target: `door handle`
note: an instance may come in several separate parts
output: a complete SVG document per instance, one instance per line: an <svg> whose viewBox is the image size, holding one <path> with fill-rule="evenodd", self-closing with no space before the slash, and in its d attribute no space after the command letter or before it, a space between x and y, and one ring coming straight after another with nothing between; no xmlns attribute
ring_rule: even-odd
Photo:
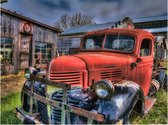
<svg viewBox="0 0 168 125"><path fill-rule="evenodd" d="M137 58L136 62L139 63L137 62L142 62L142 59L141 58Z"/></svg>
<svg viewBox="0 0 168 125"><path fill-rule="evenodd" d="M134 61L133 64L132 62L130 66L131 68L132 71L137 65L136 61L135 63Z"/></svg>

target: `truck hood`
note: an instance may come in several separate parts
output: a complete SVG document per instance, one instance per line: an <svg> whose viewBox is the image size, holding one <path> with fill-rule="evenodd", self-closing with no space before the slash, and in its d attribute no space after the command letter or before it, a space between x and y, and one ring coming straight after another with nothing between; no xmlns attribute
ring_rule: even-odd
<svg viewBox="0 0 168 125"><path fill-rule="evenodd" d="M94 53L92 54L80 54L74 55L74 56L79 58L83 60L85 62L88 69L93 69L108 68L119 67L123 66L122 67L127 65L128 64L128 60L131 60L132 59L131 56L120 54L114 54L98 53L99 54Z"/></svg>
<svg viewBox="0 0 168 125"><path fill-rule="evenodd" d="M131 58L132 57L119 54L111 54L109 55L101 53L95 54L97 53L91 53L87 54L81 53L82 54L78 54L69 56L64 56L58 57L51 61L49 69L50 72L65 71L71 71L88 70L94 69L109 68L125 66L128 64L128 60L131 60Z"/></svg>
<svg viewBox="0 0 168 125"><path fill-rule="evenodd" d="M52 73L68 71L69 72L84 70L86 70L86 66L85 62L81 59L77 57L73 56L61 56L59 57L58 57L54 59L50 62L49 70L50 74L52 71Z"/></svg>

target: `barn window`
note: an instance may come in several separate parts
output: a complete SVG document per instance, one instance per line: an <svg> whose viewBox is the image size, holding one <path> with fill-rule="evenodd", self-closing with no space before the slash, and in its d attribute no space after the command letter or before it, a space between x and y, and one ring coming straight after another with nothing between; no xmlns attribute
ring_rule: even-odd
<svg viewBox="0 0 168 125"><path fill-rule="evenodd" d="M0 61L2 64L5 63L12 64L13 50L12 52L13 48L13 39L12 38L4 37L0 37L0 45L1 43L0 52Z"/></svg>
<svg viewBox="0 0 168 125"><path fill-rule="evenodd" d="M51 61L52 55L52 45L47 43L41 42L36 42L35 45L35 64L47 64Z"/></svg>

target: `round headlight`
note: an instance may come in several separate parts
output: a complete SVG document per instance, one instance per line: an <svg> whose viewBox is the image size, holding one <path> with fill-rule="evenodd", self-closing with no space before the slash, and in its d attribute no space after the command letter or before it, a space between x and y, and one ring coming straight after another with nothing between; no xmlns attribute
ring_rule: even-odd
<svg viewBox="0 0 168 125"><path fill-rule="evenodd" d="M28 67L30 68L25 68L25 77L26 79L30 79L30 76L33 75L37 75L38 71L34 68L32 67Z"/></svg>
<svg viewBox="0 0 168 125"><path fill-rule="evenodd" d="M96 84L95 82L94 88L96 93L99 98L103 99L107 99L111 98L112 94L113 96L114 91L114 87L112 82L108 80L102 80L98 81Z"/></svg>

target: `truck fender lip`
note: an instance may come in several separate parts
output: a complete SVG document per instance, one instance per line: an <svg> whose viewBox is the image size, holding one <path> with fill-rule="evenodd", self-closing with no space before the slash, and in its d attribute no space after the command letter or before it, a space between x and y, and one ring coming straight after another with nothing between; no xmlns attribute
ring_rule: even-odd
<svg viewBox="0 0 168 125"><path fill-rule="evenodd" d="M115 89L114 93L110 100L104 101L100 101L100 106L99 104L98 112L105 115L105 122L110 123L114 123L120 119L124 118L126 115L124 114L129 114L131 112L135 105L137 101L138 100L142 100L140 101L144 102L144 97L143 92L139 86L139 85L134 82L124 80L126 81L122 81L118 83L117 83L114 85Z"/></svg>

